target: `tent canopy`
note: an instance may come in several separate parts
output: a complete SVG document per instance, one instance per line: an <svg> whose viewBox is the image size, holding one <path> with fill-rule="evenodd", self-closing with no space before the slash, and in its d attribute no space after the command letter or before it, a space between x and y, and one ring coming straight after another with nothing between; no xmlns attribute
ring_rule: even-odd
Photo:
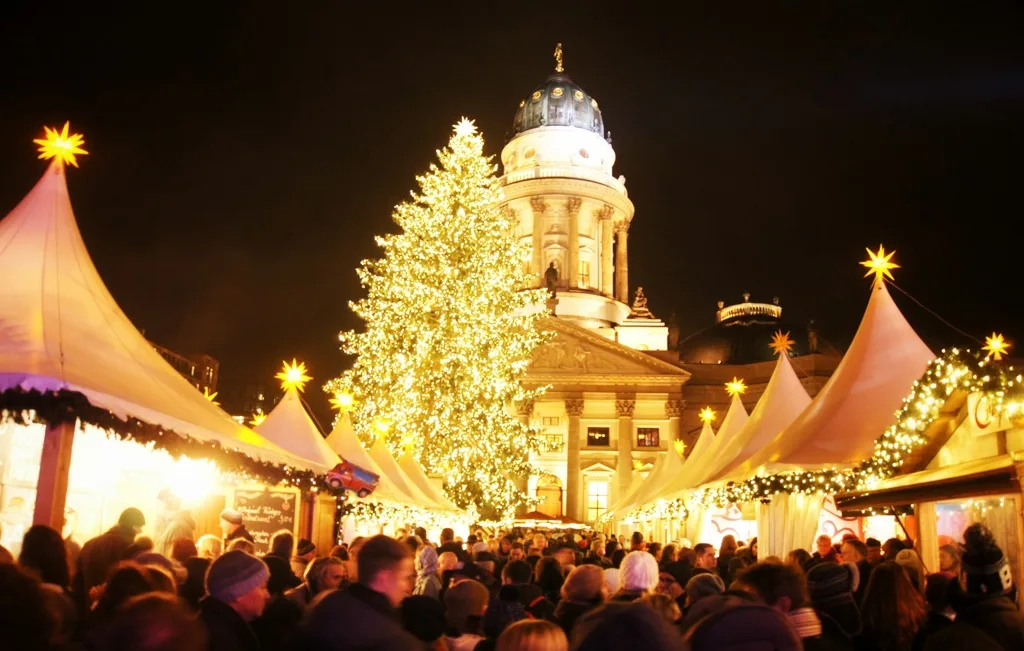
<svg viewBox="0 0 1024 651"><path fill-rule="evenodd" d="M54 161L28 195L0 223L0 390L76 391L84 394L91 404L124 419L132 418L205 441L216 441L227 449L236 449L255 459L323 472L327 469L315 460L288 453L250 429L238 424L171 367L129 321L105 286L89 256L77 226L68 194L63 164Z"/></svg>
<svg viewBox="0 0 1024 651"><path fill-rule="evenodd" d="M254 428L256 432L289 452L313 460L326 467L333 468L340 460L338 456L327 443L303 405L298 390L294 387L287 389L284 396L262 423Z"/></svg>
<svg viewBox="0 0 1024 651"><path fill-rule="evenodd" d="M398 465L414 484L429 498L442 507L451 510L459 510L457 506L451 502L443 492L436 487L417 462L411 452L407 450L398 460Z"/></svg>
<svg viewBox="0 0 1024 651"><path fill-rule="evenodd" d="M363 447L351 424L349 413L342 413L332 432L327 436L326 443L335 453L345 460L376 474L380 477L380 483L370 498L385 500L407 505L417 505L416 501L395 484Z"/></svg>
<svg viewBox="0 0 1024 651"><path fill-rule="evenodd" d="M664 476L665 482L654 490L644 502L637 502L637 506L643 506L678 492L678 486L688 483L696 470L704 465L707 461L706 455L715 440L715 433L711 426L709 421L705 421L697 440L690 454L682 463L681 467L673 474Z"/></svg>
<svg viewBox="0 0 1024 651"><path fill-rule="evenodd" d="M921 377L934 355L917 335L896 306L883 281L876 280L863 318L846 354L825 386L796 419L739 469L748 474L772 474L795 470L819 470L835 466L850 466L871 456L878 436L888 428L913 382Z"/></svg>
<svg viewBox="0 0 1024 651"><path fill-rule="evenodd" d="M765 390L744 426L715 459L714 469L706 474L707 481L738 477L743 480L750 475L749 463L752 456L757 454L799 415L810 404L811 399L794 370L787 354L782 354L778 359L776 366Z"/></svg>
<svg viewBox="0 0 1024 651"><path fill-rule="evenodd" d="M438 510L445 510L443 506L431 498L413 482L401 468L385 444L382 437L378 437L369 450L369 455L388 478L392 484L397 486L414 500L413 504L427 509Z"/></svg>
<svg viewBox="0 0 1024 651"><path fill-rule="evenodd" d="M633 509L644 505L656 499L659 493L672 478L676 477L685 464L683 457L676 450L674 445L670 445L665 454L660 458L658 463L647 479L641 485L635 496L622 508L623 512L627 513Z"/></svg>

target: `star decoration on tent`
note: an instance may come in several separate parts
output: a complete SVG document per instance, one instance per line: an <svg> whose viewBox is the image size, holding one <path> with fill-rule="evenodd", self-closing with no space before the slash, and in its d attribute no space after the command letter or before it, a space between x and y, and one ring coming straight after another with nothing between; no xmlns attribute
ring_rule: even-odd
<svg viewBox="0 0 1024 651"><path fill-rule="evenodd" d="M744 381L741 379L734 377L732 381L726 383L726 389L728 394L733 397L744 394L747 388Z"/></svg>
<svg viewBox="0 0 1024 651"><path fill-rule="evenodd" d="M387 420L379 419L374 422L374 428L375 432L379 435L386 435L390 428L390 424Z"/></svg>
<svg viewBox="0 0 1024 651"><path fill-rule="evenodd" d="M869 256L869 260L859 263L863 266L869 268L864 277L874 274L877 282L881 280L885 277L894 280L890 270L900 268L900 265L890 261L896 251L892 251L886 254L884 246L880 244L877 254L869 249L866 250Z"/></svg>
<svg viewBox="0 0 1024 651"><path fill-rule="evenodd" d="M457 124L453 126L456 136L461 137L474 136L477 131L474 120L463 117Z"/></svg>
<svg viewBox="0 0 1024 651"><path fill-rule="evenodd" d="M217 406L220 404L216 399L218 392L215 391L211 393L208 388L204 387L203 392L203 396L210 402Z"/></svg>
<svg viewBox="0 0 1024 651"><path fill-rule="evenodd" d="M680 456L683 456L687 446L685 442L681 439L677 439L673 442L676 453Z"/></svg>
<svg viewBox="0 0 1024 651"><path fill-rule="evenodd" d="M286 391L293 388L303 392L305 384L312 379L307 373L305 363L297 363L294 358L291 364L284 362L283 370L275 375L275 378L281 381L282 389Z"/></svg>
<svg viewBox="0 0 1024 651"><path fill-rule="evenodd" d="M1009 343L1005 341L1003 335L994 333L990 336L986 337L986 345L981 348L986 351L991 358L997 361L1001 360L1008 352L1009 347Z"/></svg>
<svg viewBox="0 0 1024 651"><path fill-rule="evenodd" d="M354 397L350 394L346 392L337 392L329 401L333 408L339 411L347 411L354 405Z"/></svg>
<svg viewBox="0 0 1024 651"><path fill-rule="evenodd" d="M777 330L772 337L772 341L769 347L773 350L775 355L781 355L784 353L788 354L791 350L794 344L789 332L783 334L781 330Z"/></svg>
<svg viewBox="0 0 1024 651"><path fill-rule="evenodd" d="M44 126L45 138L32 140L35 144L39 145L38 151L40 152L39 159L45 160L56 159L62 163L69 163L73 166L77 167L76 155L88 155L87 151L80 147L85 142L82 134L69 134L69 122L66 122L61 131Z"/></svg>
<svg viewBox="0 0 1024 651"><path fill-rule="evenodd" d="M699 412L699 416L700 420L704 423L711 423L717 419L717 414L710 406L706 406Z"/></svg>
<svg viewBox="0 0 1024 651"><path fill-rule="evenodd" d="M259 426L266 420L267 416L261 409L257 409L250 421L250 425L254 426Z"/></svg>

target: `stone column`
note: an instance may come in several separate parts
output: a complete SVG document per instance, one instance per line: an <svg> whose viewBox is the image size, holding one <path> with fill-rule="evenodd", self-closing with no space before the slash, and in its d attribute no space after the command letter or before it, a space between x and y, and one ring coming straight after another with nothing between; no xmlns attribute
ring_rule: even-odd
<svg viewBox="0 0 1024 651"><path fill-rule="evenodd" d="M616 299L621 302L629 304L628 263L628 251L627 247L628 237L629 222L625 221L615 223L615 231L617 235L616 258L615 263Z"/></svg>
<svg viewBox="0 0 1024 651"><path fill-rule="evenodd" d="M533 245L532 263L531 267L534 273L537 277L536 284L537 287L545 287L545 281L544 274L546 270L546 266L543 261L542 241L543 233L543 219L547 206L543 198L535 196L530 199L530 204L533 217L532 227Z"/></svg>
<svg viewBox="0 0 1024 651"><path fill-rule="evenodd" d="M516 404L517 414L520 421L525 427L529 427L535 403L531 400L522 402ZM521 477L516 477L515 482L516 487L524 494L528 495L529 485L529 476L523 476ZM529 462L529 450L523 453L523 460ZM518 510L517 515L526 511L525 505Z"/></svg>
<svg viewBox="0 0 1024 651"><path fill-rule="evenodd" d="M568 288L571 290L579 288L579 213L582 201L579 197L571 197L566 202L566 208L569 219L568 251L567 262L568 272L566 275L568 282Z"/></svg>
<svg viewBox="0 0 1024 651"><path fill-rule="evenodd" d="M612 221L613 209L610 205L605 205L596 215L599 224L601 241L600 254L600 286L602 294L609 296L613 296L613 231L613 225Z"/></svg>
<svg viewBox="0 0 1024 651"><path fill-rule="evenodd" d="M669 446L669 452L673 453L673 446L675 446L675 441L681 440L680 431L681 433L681 416L686 404L685 401L677 397L670 397L665 404L665 412L669 422L668 434Z"/></svg>
<svg viewBox="0 0 1024 651"><path fill-rule="evenodd" d="M617 499L623 499L632 479L633 417L635 406L635 394L616 394L616 411L618 419L618 453L617 470L619 494Z"/></svg>
<svg viewBox="0 0 1024 651"><path fill-rule="evenodd" d="M565 409L568 416L568 426L566 488L566 515L571 518L581 520L580 514L581 494L580 496L581 478L580 443L580 420L584 406L584 401L582 397L577 396L565 399Z"/></svg>

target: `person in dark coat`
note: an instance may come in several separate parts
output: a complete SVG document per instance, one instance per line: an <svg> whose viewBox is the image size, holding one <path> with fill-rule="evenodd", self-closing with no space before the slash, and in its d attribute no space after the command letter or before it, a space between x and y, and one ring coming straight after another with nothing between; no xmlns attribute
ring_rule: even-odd
<svg viewBox="0 0 1024 651"><path fill-rule="evenodd" d="M271 551L261 559L266 563L270 573L270 577L267 588L272 597L279 595L302 584L302 580L293 573L291 565L291 558L294 547L294 537L290 531L282 530L275 533L271 540Z"/></svg>
<svg viewBox="0 0 1024 651"><path fill-rule="evenodd" d="M557 605L554 614L555 619L569 638L571 638L572 629L579 618L605 601L607 597L607 588L605 584L603 571L599 566L591 565L583 565L573 569L567 576L561 588L561 599Z"/></svg>
<svg viewBox="0 0 1024 651"><path fill-rule="evenodd" d="M952 584L950 601L956 612L956 620L937 635L930 636L925 644L925 651L980 651L992 648L1004 651L1024 651L1024 617L1014 602L1015 590L1009 562L988 528L981 524L973 524L964 531L964 552L962 556L960 582Z"/></svg>
<svg viewBox="0 0 1024 651"><path fill-rule="evenodd" d="M857 568L858 572L858 581L854 596L857 604L860 604L867 587L873 567L867 560L868 550L867 546L861 541L855 538L851 538L843 541L841 548L844 563L853 563Z"/></svg>
<svg viewBox="0 0 1024 651"><path fill-rule="evenodd" d="M463 545L454 541L454 531L450 528L446 528L441 531L440 539L441 543L437 550L438 556L446 552L450 552L455 554L460 563L464 563L469 562L470 558Z"/></svg>
<svg viewBox="0 0 1024 651"><path fill-rule="evenodd" d="M507 563L502 572L502 585L513 585L518 591L520 603L527 608L536 600L543 597L543 592L540 587L531 583L533 571L529 564L525 561L520 560Z"/></svg>
<svg viewBox="0 0 1024 651"><path fill-rule="evenodd" d="M855 647L855 640L862 630L862 623L854 592L855 570L848 564L822 563L812 568L807 574L806 579L810 600L821 622L823 638L831 641L834 648L852 651Z"/></svg>
<svg viewBox="0 0 1024 651"><path fill-rule="evenodd" d="M352 651L366 649L378 651L406 651L421 648L423 643L403 628L398 607L406 596L411 595L415 579L415 568L409 547L382 534L365 541L357 556L357 571L358 581L344 590L326 592L314 600L297 632L295 648L305 651Z"/></svg>
<svg viewBox="0 0 1024 651"><path fill-rule="evenodd" d="M73 584L73 591L83 612L87 612L90 592L93 588L104 583L112 567L121 560L145 524L145 517L139 509L130 506L122 512L116 525L103 534L86 542L79 555L75 578Z"/></svg>
<svg viewBox="0 0 1024 651"><path fill-rule="evenodd" d="M237 510L228 508L223 510L220 515L220 520L221 530L223 534L224 549L229 549L231 541L241 538L255 544L255 540L244 524L242 514Z"/></svg>
<svg viewBox="0 0 1024 651"><path fill-rule="evenodd" d="M209 649L220 651L260 651L260 643L250 623L262 614L270 597L266 587L270 574L266 565L260 560L241 551L231 550L222 555L211 564L206 577L207 596L200 601L200 616L208 631Z"/></svg>
<svg viewBox="0 0 1024 651"><path fill-rule="evenodd" d="M926 583L925 600L928 608L928 612L924 623L916 634L911 647L912 651L923 651L929 637L949 627L955 617L955 612L950 604L950 594L951 584L957 579L956 574L941 572L928 575Z"/></svg>

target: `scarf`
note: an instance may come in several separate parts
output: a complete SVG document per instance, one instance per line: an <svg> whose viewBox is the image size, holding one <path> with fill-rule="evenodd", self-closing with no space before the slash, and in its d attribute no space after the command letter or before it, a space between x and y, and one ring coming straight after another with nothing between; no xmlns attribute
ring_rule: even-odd
<svg viewBox="0 0 1024 651"><path fill-rule="evenodd" d="M815 637L819 637L822 633L822 628L821 623L815 611L811 608L801 608L787 612L787 617L796 630L801 639Z"/></svg>

